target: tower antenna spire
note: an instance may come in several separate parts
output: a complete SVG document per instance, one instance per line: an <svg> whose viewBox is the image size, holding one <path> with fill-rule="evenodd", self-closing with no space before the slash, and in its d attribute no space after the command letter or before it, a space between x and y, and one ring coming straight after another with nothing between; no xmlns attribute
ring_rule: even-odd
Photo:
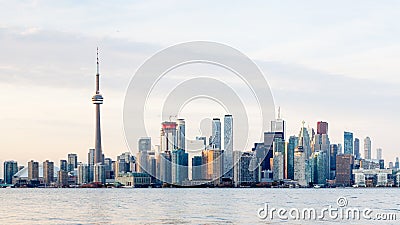
<svg viewBox="0 0 400 225"><path fill-rule="evenodd" d="M97 46L97 53L96 51L97 57L97 66L96 81L96 94L99 94L99 58L98 54L99 56L99 50Z"/></svg>

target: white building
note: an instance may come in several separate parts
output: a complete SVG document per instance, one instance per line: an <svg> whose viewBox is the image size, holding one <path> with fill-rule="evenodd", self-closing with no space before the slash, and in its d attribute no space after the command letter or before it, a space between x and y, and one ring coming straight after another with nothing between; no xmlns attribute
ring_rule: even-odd
<svg viewBox="0 0 400 225"><path fill-rule="evenodd" d="M285 179L284 178L284 157L282 153L283 152L275 152L273 158L273 179L277 181Z"/></svg>
<svg viewBox="0 0 400 225"><path fill-rule="evenodd" d="M294 157L294 180L297 181L300 186L307 186L306 171L306 154L303 150L302 146L298 146L295 150Z"/></svg>

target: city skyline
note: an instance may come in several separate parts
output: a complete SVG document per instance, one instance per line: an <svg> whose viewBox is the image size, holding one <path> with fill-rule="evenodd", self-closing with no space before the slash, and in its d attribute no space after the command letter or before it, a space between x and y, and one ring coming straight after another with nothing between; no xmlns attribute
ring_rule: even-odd
<svg viewBox="0 0 400 225"><path fill-rule="evenodd" d="M120 14L124 19L95 24L81 23L82 13L78 5L63 3L47 3L46 8L39 2L8 3L0 15L0 37L4 47L0 55L0 72L5 75L0 77L0 104L4 107L0 119L1 124L0 161L13 160L26 163L31 159L60 159L69 151L85 156L89 148L93 148L93 107L87 104L87 99L93 92L94 56L93 49L99 45L102 51L102 72L105 76L102 89L107 95L107 104L102 110L103 147L108 154L113 155L126 151L122 128L122 104L127 83L133 73L144 60L160 49L176 43L193 39L215 40L231 45L249 55L263 70L274 94L276 104L282 107L282 114L287 122L287 134L297 134L302 119L313 125L320 120L331 122L330 139L332 143L343 143L343 130L350 131L361 141L360 152L364 154L363 141L366 136L372 137L372 155L376 154L376 148L382 148L385 161L392 161L397 156L396 133L400 125L395 113L399 110L398 75L398 41L392 38L400 30L396 27L398 3L389 3L369 6L357 3L339 3L332 8L316 3L308 8L300 3L291 3L300 8L310 9L310 13L302 16L292 8L271 4L266 7L247 6L245 21L241 22L234 16L240 6L236 4L226 15L229 20L238 24L253 24L266 29L253 29L242 25L243 30L227 26L225 31L235 36L235 40L218 32L209 32L215 21L224 24L218 17L218 11L225 8L223 3L213 4L216 11L210 11L194 3L180 3L188 6L188 11L182 12L163 24L155 24L151 17L137 19L131 12L138 7L146 12L161 12L174 10L168 3L135 3L112 7L125 8ZM106 10L112 3L93 6L95 21L104 21L99 15L115 16L114 12ZM183 19L192 14L202 29L195 29ZM319 12L333 16L340 7L344 18L333 21ZM170 22L180 25L170 29L176 32L154 34L163 30ZM61 20L56 26L48 21L49 16L55 16L54 11ZM19 16L8 13L17 8L31 16ZM63 11L53 10L58 4L67 4ZM294 37L289 44L286 37L294 32ZM70 22L70 15L78 15L76 20ZM204 11L211 19L203 21ZM378 41L373 36L374 32L381 35ZM281 24L278 29L273 21L279 20ZM224 112L209 117L222 117ZM356 14L357 10L363 10L366 14ZM333 36L328 30L338 31ZM62 104L54 104L62 99ZM32 101L20 101L28 98ZM298 30L299 26L306 29Z"/></svg>

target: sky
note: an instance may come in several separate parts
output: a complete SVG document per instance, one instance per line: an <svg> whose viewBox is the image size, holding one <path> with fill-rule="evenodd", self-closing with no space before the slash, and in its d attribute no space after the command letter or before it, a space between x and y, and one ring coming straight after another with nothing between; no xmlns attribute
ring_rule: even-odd
<svg viewBox="0 0 400 225"><path fill-rule="evenodd" d="M400 25L400 1L251 1L151 1L0 1L0 114L0 162L7 160L17 160L22 166L32 159L42 162L49 158L57 163L69 153L78 153L79 161L86 162L88 149L94 147L94 109L91 98L94 93L94 78L96 71L96 46L100 48L101 89L104 97L102 118L103 151L108 156L114 158L121 153L128 151L125 141L122 120L124 96L131 78L144 61L159 51L174 44L196 40L205 40L223 43L239 50L255 61L265 75L274 96L275 106L281 106L282 117L287 121L287 135L298 135L302 120L306 121L306 125L315 128L317 121L329 121L329 132L331 143L343 143L343 131L352 131L355 137L361 139L361 154L363 154L363 139L368 135L372 140L372 157L376 154L376 148L383 148L383 158L388 162L400 155L396 139L400 123L398 117L400 106ZM160 137L153 137L155 143Z"/></svg>

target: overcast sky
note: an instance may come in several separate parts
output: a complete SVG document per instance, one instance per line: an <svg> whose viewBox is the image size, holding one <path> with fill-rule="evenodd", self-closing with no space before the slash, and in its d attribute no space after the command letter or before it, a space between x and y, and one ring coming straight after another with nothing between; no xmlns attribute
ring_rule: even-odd
<svg viewBox="0 0 400 225"><path fill-rule="evenodd" d="M385 161L392 161L400 155L397 142L400 104L400 13L400 1L364 1L254 1L250 2L228 1L119 1L0 1L0 161L16 159L22 165L32 158L41 162L49 158L57 163L69 153L79 153L79 161L86 162L88 149L94 147L94 107L91 102L91 97L94 93L95 51L99 45L101 53L101 88L105 99L102 111L103 150L107 156L115 159L116 155L126 151L122 121L122 110L125 91L132 75L145 60L160 50L177 43L196 40L207 40L223 43L238 49L255 61L265 74L273 92L276 106L281 106L282 116L287 122L288 135L298 135L302 119L313 128L319 120L328 121L331 143L343 143L343 131L352 131L361 141L361 154L363 154L363 138L371 136L373 149L372 156L376 156L376 148L382 148ZM156 143L160 137L152 137Z"/></svg>

